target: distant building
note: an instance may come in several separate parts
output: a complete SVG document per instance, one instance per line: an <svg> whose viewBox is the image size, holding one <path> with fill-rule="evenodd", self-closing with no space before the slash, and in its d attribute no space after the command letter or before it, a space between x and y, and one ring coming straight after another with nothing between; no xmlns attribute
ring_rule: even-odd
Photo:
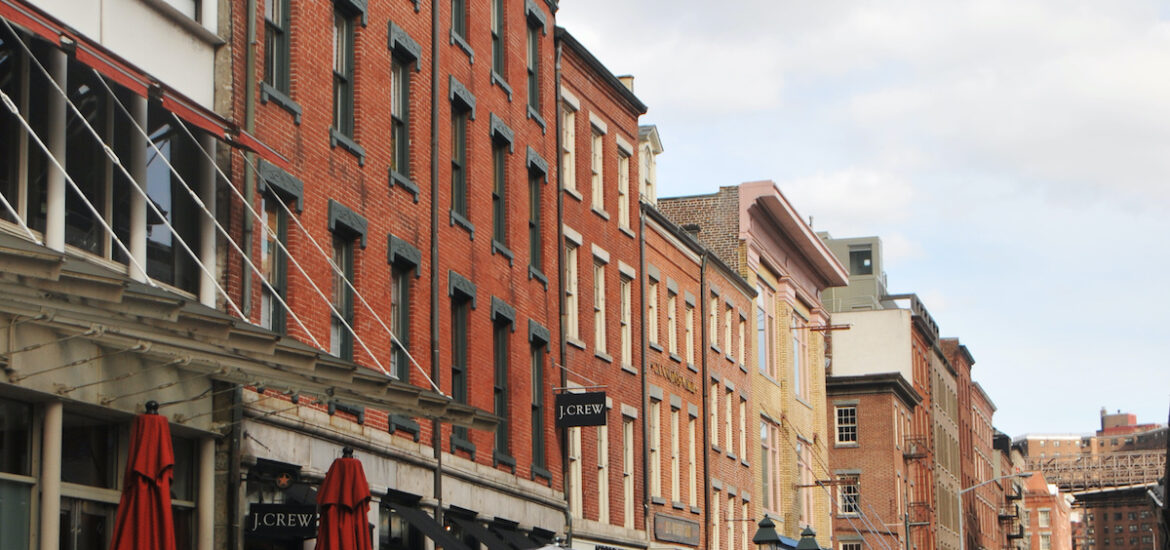
<svg viewBox="0 0 1170 550"><path fill-rule="evenodd" d="M1025 491L1024 495L1026 538L1026 547L1035 550L1071 550L1072 546L1070 517L1072 496L1062 493L1058 487L1047 482L1042 473L1036 473L1024 481Z"/></svg>
<svg viewBox="0 0 1170 550"><path fill-rule="evenodd" d="M1083 538L1077 541L1077 547L1092 550L1153 550L1165 548L1166 543L1158 532L1158 508L1149 493L1156 489L1156 484L1140 484L1130 486L1095 489L1073 493L1084 524Z"/></svg>
<svg viewBox="0 0 1170 550"><path fill-rule="evenodd" d="M1043 471L1048 479L1068 492L1157 482L1164 473L1168 431L1166 426L1152 423L1138 424L1135 415L1123 413L1109 414L1102 408L1100 429L1092 434L1026 434L1015 439L1014 443L1026 457L1029 469Z"/></svg>

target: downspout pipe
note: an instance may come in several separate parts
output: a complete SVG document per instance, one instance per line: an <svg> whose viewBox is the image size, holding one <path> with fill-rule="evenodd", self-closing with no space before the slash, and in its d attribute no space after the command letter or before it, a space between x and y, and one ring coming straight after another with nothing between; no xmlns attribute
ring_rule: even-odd
<svg viewBox="0 0 1170 550"><path fill-rule="evenodd" d="M564 328L565 295L564 266L565 261L563 225L563 195L561 191L562 165L560 153L562 146L562 135L558 130L555 137L557 156L557 175L555 188L557 207L556 205L557 257L558 320L560 325L558 329L559 337L558 363L564 368L567 356ZM562 488L565 499L564 515L565 523L566 545L571 546L573 542L573 518L568 502L570 486L567 474L568 468L567 428L561 431ZM562 43L554 34L555 50L554 79L556 103L555 111L556 121L553 125L555 129L561 119L563 107L561 95ZM560 387L567 387L567 369L559 368Z"/></svg>
<svg viewBox="0 0 1170 550"><path fill-rule="evenodd" d="M431 249L430 253L431 289L430 315L431 331L431 377L434 384L440 387L440 327L439 306L440 298L439 245L438 241L439 229L439 148L440 68L440 15L438 6L431 3L431 133L430 139L431 177ZM435 462L433 481L433 493L436 501L435 518L439 525L443 525L442 450L441 422L436 418L432 423L432 445Z"/></svg>
<svg viewBox="0 0 1170 550"><path fill-rule="evenodd" d="M645 412L650 410L648 398L648 370L646 362L646 348L648 344L648 338L645 318L640 324L641 344L639 352L641 387L641 405L643 413L640 419L642 438L641 461L643 465L649 465L648 451L649 437L647 431L647 420ZM640 311L645 312L645 302L647 270L645 237L646 231L646 216L645 211L646 205L639 201L639 271L642 275L639 279L640 292L642 302ZM651 531L649 492L649 477L644 466L642 480L642 500L644 529L649 535Z"/></svg>
<svg viewBox="0 0 1170 550"><path fill-rule="evenodd" d="M256 70L256 59L257 37L256 20L258 15L257 0L247 0L246 11L246 29L247 39L245 57L245 78L244 127L247 132L253 133L255 129L255 118L257 89ZM252 301L251 297L252 275L246 266L241 263L241 310L246 316L251 314ZM245 250L251 250L253 231L253 218L246 215L241 217L242 245ZM246 200L252 201L256 189L255 172L246 168L243 170L244 180L243 194ZM256 166L256 155L251 152L245 152L248 166Z"/></svg>
<svg viewBox="0 0 1170 550"><path fill-rule="evenodd" d="M705 502L703 508L704 526L711 526L711 506L712 494L710 476L711 446L717 442L710 441L710 419L712 411L708 410L710 406L709 386L708 355L709 343L708 300L709 293L707 275L709 252L704 249L701 254L700 287L700 293L699 302L700 306L701 344L701 374L702 404L700 408L702 412L703 434L703 481ZM710 546L711 529L704 529L704 547ZM727 510L730 516L734 515L733 510Z"/></svg>

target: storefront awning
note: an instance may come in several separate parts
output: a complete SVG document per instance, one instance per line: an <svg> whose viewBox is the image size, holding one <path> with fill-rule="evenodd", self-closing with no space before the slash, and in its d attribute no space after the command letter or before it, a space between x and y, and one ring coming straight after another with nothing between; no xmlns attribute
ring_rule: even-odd
<svg viewBox="0 0 1170 550"><path fill-rule="evenodd" d="M457 515L452 514L447 516L447 518L488 548L488 550L516 550L510 543L506 542L478 521L471 519L462 518Z"/></svg>
<svg viewBox="0 0 1170 550"><path fill-rule="evenodd" d="M428 514L419 509L407 506L393 505L392 510L413 526L418 529L435 543L435 546L441 547L445 550L470 550L464 544L453 537Z"/></svg>
<svg viewBox="0 0 1170 550"><path fill-rule="evenodd" d="M510 527L498 524L491 524L491 530L507 541L518 550L529 550L538 548L542 545L537 543L524 534Z"/></svg>

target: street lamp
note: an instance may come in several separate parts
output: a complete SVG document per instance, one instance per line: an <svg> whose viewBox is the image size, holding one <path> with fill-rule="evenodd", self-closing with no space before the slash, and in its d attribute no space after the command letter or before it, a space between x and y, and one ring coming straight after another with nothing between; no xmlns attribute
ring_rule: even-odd
<svg viewBox="0 0 1170 550"><path fill-rule="evenodd" d="M960 537L960 543L959 550L965 550L965 543L966 539L963 527L965 513L964 512L962 502L962 495L965 493L991 483L1005 479L1012 478L1027 478L1032 476L1033 472L1020 472L1011 474L1000 476L963 489L959 490L956 497L958 502L959 518L958 530Z"/></svg>
<svg viewBox="0 0 1170 550"><path fill-rule="evenodd" d="M810 527L806 526L801 535L801 538L796 547L796 550L822 550L816 540L816 532Z"/></svg>
<svg viewBox="0 0 1170 550"><path fill-rule="evenodd" d="M782 540L779 534L775 529L775 525L769 517L765 516L758 524L759 528L752 540L753 543L759 545L760 550L778 550L781 548Z"/></svg>

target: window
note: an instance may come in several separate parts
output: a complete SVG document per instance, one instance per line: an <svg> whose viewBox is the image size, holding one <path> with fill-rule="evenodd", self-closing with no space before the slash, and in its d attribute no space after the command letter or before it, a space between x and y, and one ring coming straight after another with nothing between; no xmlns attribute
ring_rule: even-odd
<svg viewBox="0 0 1170 550"><path fill-rule="evenodd" d="M391 268L391 281L390 328L394 338L391 360L391 372L399 381L409 382L409 366L410 360L408 355L410 336L410 291L413 268L397 264Z"/></svg>
<svg viewBox="0 0 1170 550"><path fill-rule="evenodd" d="M493 240L502 245L506 246L508 242L507 235L507 167L506 160L508 153L509 143L495 138L492 145L492 172L493 176L492 199L493 225Z"/></svg>
<svg viewBox="0 0 1170 550"><path fill-rule="evenodd" d="M331 313L331 354L346 360L353 361L353 320L354 312L353 291L350 286L354 281L354 242L352 238L335 233L333 237L333 262L337 270L333 274L332 306L335 311Z"/></svg>
<svg viewBox="0 0 1170 550"><path fill-rule="evenodd" d="M566 295L565 304L566 335L569 340L580 340L579 331L578 286L577 265L578 247L572 243L566 243L565 260L565 291Z"/></svg>
<svg viewBox="0 0 1170 550"><path fill-rule="evenodd" d="M688 415L688 482L689 504L692 508L697 506L697 497L700 491L697 479L697 466L698 444L696 427L697 423L696 417L692 415Z"/></svg>
<svg viewBox="0 0 1170 550"><path fill-rule="evenodd" d="M836 407L836 440L837 444L854 444L858 443L857 430L857 407L853 405L848 406L840 406Z"/></svg>
<svg viewBox="0 0 1170 550"><path fill-rule="evenodd" d="M795 452L799 471L798 480L800 487L798 491L800 504L800 525L809 525L813 518L813 492L816 488L812 482L811 457L808 444L798 439Z"/></svg>
<svg viewBox="0 0 1170 550"><path fill-rule="evenodd" d="M774 323L772 293L765 290L761 285L758 289L757 302L757 325L756 330L758 367L760 372L776 378L776 368L773 358L774 334Z"/></svg>
<svg viewBox="0 0 1170 550"><path fill-rule="evenodd" d="M494 391L494 412L500 419L496 432L495 445L496 454L511 457L508 434L509 404L508 391L508 375L510 360L509 339L512 328L511 321L500 317L493 325L494 363L495 378Z"/></svg>
<svg viewBox="0 0 1170 550"><path fill-rule="evenodd" d="M597 427L597 463L598 471L597 475L598 499L598 521L608 524L610 520L609 501L609 455L608 426L602 425Z"/></svg>
<svg viewBox="0 0 1170 550"><path fill-rule="evenodd" d="M409 113L410 95L410 78L409 63L405 62L399 55L392 55L391 62L391 170L402 178L410 179L411 175L410 158Z"/></svg>
<svg viewBox="0 0 1170 550"><path fill-rule="evenodd" d="M718 335L719 331L718 324L718 295L712 294L709 299L708 316L708 330L710 341L712 347L718 348ZM725 341L725 344L730 343Z"/></svg>
<svg viewBox="0 0 1170 550"><path fill-rule="evenodd" d="M471 302L471 297L461 293L451 296L451 356L451 396L454 402L468 404L468 391L469 329ZM453 430L453 448L458 443L470 447L470 442L467 427L455 426Z"/></svg>
<svg viewBox="0 0 1170 550"><path fill-rule="evenodd" d="M335 8L334 15L333 40L333 113L333 128L340 134L349 138L354 138L354 57L355 35L355 18Z"/></svg>
<svg viewBox="0 0 1170 550"><path fill-rule="evenodd" d="M746 368L747 362L746 330L746 320L741 317L738 324L738 343L739 363Z"/></svg>
<svg viewBox="0 0 1170 550"><path fill-rule="evenodd" d="M604 160L604 136L594 128L591 140L591 174L592 196L592 209L600 211L604 211L604 170L603 166Z"/></svg>
<svg viewBox="0 0 1170 550"><path fill-rule="evenodd" d="M1038 526L1042 528L1049 527L1050 523L1050 510L1046 509L1040 509L1038 515ZM1120 529L1120 525L1118 528Z"/></svg>
<svg viewBox="0 0 1170 550"><path fill-rule="evenodd" d="M1051 535L1048 533L1041 533L1039 541L1039 550L1051 550Z"/></svg>
<svg viewBox="0 0 1170 550"><path fill-rule="evenodd" d="M542 196L543 173L536 170L530 169L528 174L529 194L529 217L528 221L529 235L529 249L530 267L539 272L543 272Z"/></svg>
<svg viewBox="0 0 1170 550"><path fill-rule="evenodd" d="M794 311L792 327L792 361L793 391L795 396L802 398L807 397L808 383L806 374L807 346L805 331L805 321Z"/></svg>
<svg viewBox="0 0 1170 550"><path fill-rule="evenodd" d="M33 411L31 406L21 403L0 398L0 440L3 444L0 448L0 473L28 476L33 473L31 460L32 450L32 431ZM4 535L6 543L16 548L28 548L29 539L30 511L32 505L33 484L0 477L0 525L5 526Z"/></svg>
<svg viewBox="0 0 1170 550"><path fill-rule="evenodd" d="M201 213L188 193L185 182L190 185L197 181L199 164L203 163L201 147L187 136L185 131L177 126L172 114L156 103L149 106L147 131L153 144L162 154L156 153L154 147L147 145L146 189L151 201L174 230L154 218L158 215L148 206L147 260L146 269L150 278L190 292L197 292L201 275L197 260L177 242L182 239L193 252L200 250L199 220ZM85 215L66 214L66 243L97 253L97 249L87 245ZM83 205L72 206L67 201L66 210L74 213L89 212ZM67 158L66 167L72 177L74 163ZM76 194L71 192L66 196L76 199ZM67 135L72 133L70 128L66 128Z"/></svg>
<svg viewBox="0 0 1170 550"><path fill-rule="evenodd" d="M576 177L575 173L576 163L576 149L575 136L576 110L566 102L562 114L562 163L561 167L562 187L572 191L576 191Z"/></svg>
<svg viewBox="0 0 1170 550"><path fill-rule="evenodd" d="M670 500L674 502L681 502L680 475L681 462L680 449L680 410L672 404L670 412L670 450L671 454L670 461L671 496Z"/></svg>
<svg viewBox="0 0 1170 550"><path fill-rule="evenodd" d="M619 151L618 162L618 214L619 228L630 228L629 174L630 164L630 155L624 151Z"/></svg>
<svg viewBox="0 0 1170 550"><path fill-rule="evenodd" d="M724 403L724 427L723 431L725 447L728 453L732 453L734 448L733 443L734 434L733 429L733 410L735 397L734 392L728 390L725 396Z"/></svg>
<svg viewBox="0 0 1170 550"><path fill-rule="evenodd" d="M863 247L850 247L849 255L850 269L850 275L870 275L873 273L872 256L872 250L868 244Z"/></svg>
<svg viewBox="0 0 1170 550"><path fill-rule="evenodd" d="M736 523L733 519L735 508L734 496L729 494L727 498L727 544L727 548L730 550L735 550L735 531Z"/></svg>
<svg viewBox="0 0 1170 550"><path fill-rule="evenodd" d="M862 550L862 542L842 542L840 545L840 550Z"/></svg>
<svg viewBox="0 0 1170 550"><path fill-rule="evenodd" d="M677 355L678 349L677 316L677 294L668 290L667 319L667 327L668 351L673 355Z"/></svg>
<svg viewBox="0 0 1170 550"><path fill-rule="evenodd" d="M595 260L593 277L594 277L594 346L597 353L607 353L606 301L606 287L605 264L599 260Z"/></svg>
<svg viewBox="0 0 1170 550"><path fill-rule="evenodd" d="M760 424L762 478L762 503L764 510L778 516L781 512L779 477L779 427L770 422L762 420Z"/></svg>
<svg viewBox="0 0 1170 550"><path fill-rule="evenodd" d="M504 36L504 0L491 0L491 26L492 48L492 70L496 75L505 76L506 42Z"/></svg>
<svg viewBox="0 0 1170 550"><path fill-rule="evenodd" d="M467 125L469 117L469 111L465 109L452 105L451 124L451 133L452 145L451 168L452 212L464 219L468 218L467 150Z"/></svg>
<svg viewBox="0 0 1170 550"><path fill-rule="evenodd" d="M718 419L720 410L719 405L720 383L711 381L709 395L709 417L710 441L713 447L719 448L719 429L720 424Z"/></svg>
<svg viewBox="0 0 1170 550"><path fill-rule="evenodd" d="M527 61L526 65L527 75L527 86L528 88L527 99L529 109L538 113L540 109L540 43L539 36L541 32L539 28L530 25L527 30Z"/></svg>
<svg viewBox="0 0 1170 550"><path fill-rule="evenodd" d="M289 0L267 0L265 4L265 40L264 49L265 53L264 82L281 93L288 95L290 91L290 43L288 33L290 26L290 19Z"/></svg>
<svg viewBox="0 0 1170 550"><path fill-rule="evenodd" d="M729 358L733 356L732 341L732 323L733 313L732 309L729 307L724 310L723 331L723 337L725 349L723 350L725 354Z"/></svg>
<svg viewBox="0 0 1170 550"><path fill-rule="evenodd" d="M691 365L695 364L695 314L693 306L687 304L685 307L686 316L684 322L685 345L686 359L687 363Z"/></svg>
<svg viewBox="0 0 1170 550"><path fill-rule="evenodd" d="M650 489L650 497L655 498L661 498L661 456L660 452L661 440L661 401L651 399L648 422L650 433L649 465Z"/></svg>
<svg viewBox="0 0 1170 550"><path fill-rule="evenodd" d="M544 421L543 406L545 395L543 383L544 375L544 358L546 343L538 340L532 340L530 352L531 379L532 383L531 394L531 414L533 469L545 470L546 464L546 454L544 438Z"/></svg>
<svg viewBox="0 0 1170 550"><path fill-rule="evenodd" d="M659 336L658 286L658 281L651 279L648 283L646 300L647 308L646 320L647 326L647 336L651 344L656 344L660 341Z"/></svg>
<svg viewBox="0 0 1170 550"><path fill-rule="evenodd" d="M851 516L855 516L860 513L859 494L859 480L858 476L841 476L839 480L839 498L838 507L840 515Z"/></svg>
<svg viewBox="0 0 1170 550"><path fill-rule="evenodd" d="M634 525L634 509L635 505L634 498L635 438L634 427L635 419L623 415L622 427L623 431L623 466L623 527L632 529Z"/></svg>
<svg viewBox="0 0 1170 550"><path fill-rule="evenodd" d="M746 417L747 409L747 400L741 398L739 402L739 446L741 459L744 461L748 461L748 450L746 446L747 421Z"/></svg>
<svg viewBox="0 0 1170 550"><path fill-rule="evenodd" d="M722 497L716 493L711 500L712 527L711 532L711 549L721 549L720 537L722 528L721 523L721 515L720 506Z"/></svg>
<svg viewBox="0 0 1170 550"><path fill-rule="evenodd" d="M568 432L568 444L569 478L570 490L568 499L570 511L573 517L583 518L582 458L581 451L581 427L569 427Z"/></svg>
<svg viewBox="0 0 1170 550"><path fill-rule="evenodd" d="M451 0L451 14L452 12L451 32L459 38L466 40L467 34L467 9L465 0Z"/></svg>
<svg viewBox="0 0 1170 550"><path fill-rule="evenodd" d="M620 279L620 310L621 366L631 368L633 364L632 357L632 280L624 275Z"/></svg>
<svg viewBox="0 0 1170 550"><path fill-rule="evenodd" d="M260 268L261 274L271 288L265 286L261 292L260 326L278 333L284 333L286 329L286 311L279 301L287 299L286 279L287 275L287 257L280 247L287 244L288 219L284 207L277 202L282 200L271 193L264 193L261 213L261 224L269 230L261 241L260 260Z"/></svg>

